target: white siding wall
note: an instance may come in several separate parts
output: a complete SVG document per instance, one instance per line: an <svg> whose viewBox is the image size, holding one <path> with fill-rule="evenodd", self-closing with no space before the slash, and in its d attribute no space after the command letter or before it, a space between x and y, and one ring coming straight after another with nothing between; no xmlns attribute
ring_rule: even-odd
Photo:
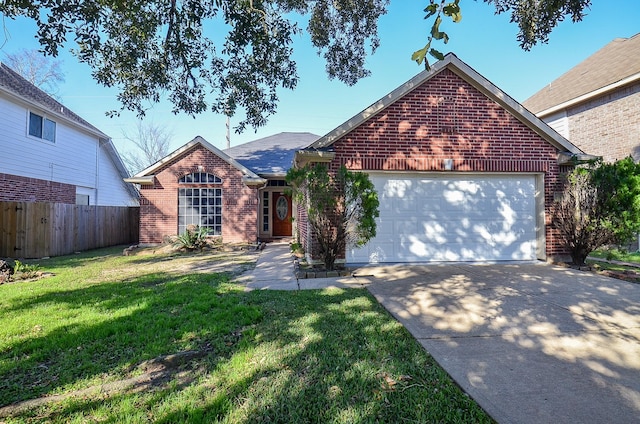
<svg viewBox="0 0 640 424"><path fill-rule="evenodd" d="M122 178L107 152L104 148L101 147L99 157L99 180L97 196L98 202L103 205L124 206L138 206L138 199L132 198L127 190L126 185Z"/></svg>
<svg viewBox="0 0 640 424"><path fill-rule="evenodd" d="M570 131L569 126L569 121L567 116L566 111L563 111L544 118L543 121L546 123L561 135L569 140Z"/></svg>
<svg viewBox="0 0 640 424"><path fill-rule="evenodd" d="M98 205L129 205L137 203L126 190L121 178L105 152L98 151L98 137L70 126L53 116L49 117L56 122L56 143L28 136L27 125L29 110L41 115L48 115L44 110L29 109L27 105L22 105L0 95L0 151L4 152L0 160L0 172L8 174L53 181L84 187L88 189L98 189Z"/></svg>

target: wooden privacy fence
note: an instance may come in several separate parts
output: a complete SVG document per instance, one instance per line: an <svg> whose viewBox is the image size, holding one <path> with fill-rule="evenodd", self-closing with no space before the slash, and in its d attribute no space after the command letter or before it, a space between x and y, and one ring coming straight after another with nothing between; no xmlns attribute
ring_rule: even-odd
<svg viewBox="0 0 640 424"><path fill-rule="evenodd" d="M0 202L0 257L19 258L37 258L63 255L75 252L116 245L137 243L139 231L139 207L90 206L55 203Z"/></svg>

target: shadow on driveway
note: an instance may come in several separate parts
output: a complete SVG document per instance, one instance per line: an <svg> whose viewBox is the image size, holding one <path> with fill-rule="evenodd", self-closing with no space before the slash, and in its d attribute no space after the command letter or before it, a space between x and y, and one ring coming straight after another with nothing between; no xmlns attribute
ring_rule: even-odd
<svg viewBox="0 0 640 424"><path fill-rule="evenodd" d="M539 263L526 264L391 266L372 269L376 277L368 288L378 301L398 319L463 388L490 414L500 423L563 423L592 422L623 423L640 422L640 285L575 270Z"/></svg>

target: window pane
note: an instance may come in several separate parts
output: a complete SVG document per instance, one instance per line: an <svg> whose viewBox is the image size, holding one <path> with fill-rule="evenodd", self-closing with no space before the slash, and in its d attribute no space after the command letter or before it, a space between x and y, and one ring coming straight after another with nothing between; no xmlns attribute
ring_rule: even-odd
<svg viewBox="0 0 640 424"><path fill-rule="evenodd" d="M218 184L222 183L222 180L214 174L203 172L198 172L194 173L187 174L179 178L178 182L182 184L204 184L209 183Z"/></svg>
<svg viewBox="0 0 640 424"><path fill-rule="evenodd" d="M44 125L43 134L42 138L52 142L55 142L56 123L55 122L48 119L44 119Z"/></svg>
<svg viewBox="0 0 640 424"><path fill-rule="evenodd" d="M178 199L179 203L178 208L178 229L183 233L187 225L194 224L206 229L212 234L220 235L222 222L222 189L192 188L194 189L178 189ZM207 177L204 173L199 176L201 184Z"/></svg>
<svg viewBox="0 0 640 424"><path fill-rule="evenodd" d="M29 119L29 135L34 136L40 138L42 138L42 124L43 126L42 119L43 119L41 116L31 113L30 112Z"/></svg>

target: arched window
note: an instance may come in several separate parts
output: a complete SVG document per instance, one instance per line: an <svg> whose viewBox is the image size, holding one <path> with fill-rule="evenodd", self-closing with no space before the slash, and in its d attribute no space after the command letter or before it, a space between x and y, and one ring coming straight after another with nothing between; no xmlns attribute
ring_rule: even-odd
<svg viewBox="0 0 640 424"><path fill-rule="evenodd" d="M187 174L178 179L180 184L221 184L222 180L214 174L203 172L197 172L193 173Z"/></svg>
<svg viewBox="0 0 640 424"><path fill-rule="evenodd" d="M222 184L222 180L214 174L203 172L197 172L181 176L178 181L180 185L189 185L189 187L179 187L178 192L178 233L181 234L185 232L187 226L192 224L209 230L209 234L214 235L222 235L222 188L218 187L210 187L210 185Z"/></svg>

